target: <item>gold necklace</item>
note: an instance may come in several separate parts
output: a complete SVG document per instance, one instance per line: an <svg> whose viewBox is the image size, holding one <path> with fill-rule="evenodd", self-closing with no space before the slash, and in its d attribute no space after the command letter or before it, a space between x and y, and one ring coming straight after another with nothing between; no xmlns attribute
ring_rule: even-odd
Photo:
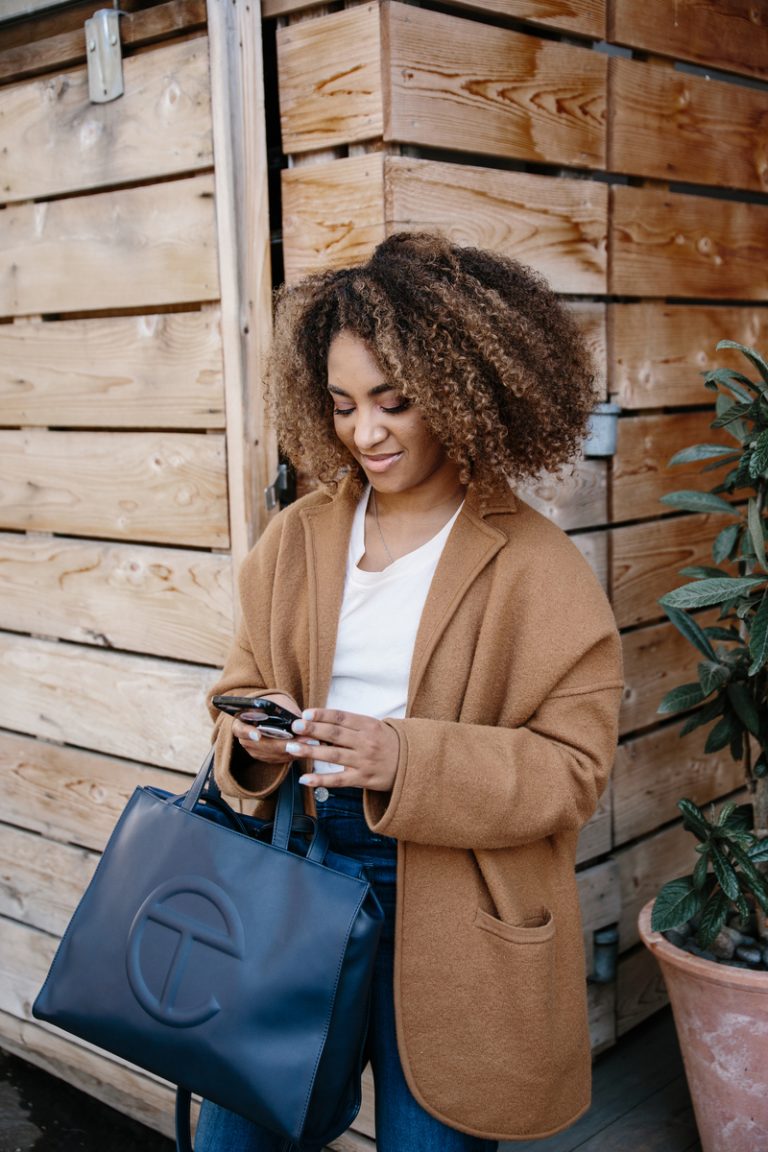
<svg viewBox="0 0 768 1152"><path fill-rule="evenodd" d="M384 549L390 564L394 563L394 559L387 545L380 525L375 495L375 491L372 487L371 492L371 498L375 523Z"/></svg>

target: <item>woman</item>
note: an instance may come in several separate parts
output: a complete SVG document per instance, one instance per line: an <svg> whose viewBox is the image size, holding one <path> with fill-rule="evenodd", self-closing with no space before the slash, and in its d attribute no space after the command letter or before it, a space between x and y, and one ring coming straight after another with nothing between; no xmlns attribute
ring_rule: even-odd
<svg viewBox="0 0 768 1152"><path fill-rule="evenodd" d="M246 561L241 575L242 624L216 692L265 694L297 714L291 741L261 736L244 718L219 718L216 774L225 793L262 799L275 790L293 759L302 757L308 797L338 850L366 860L389 921L375 982L370 1038L379 1152L492 1152L498 1139L543 1137L570 1124L589 1104L590 1054L585 1002L585 974L574 867L577 833L594 811L613 761L621 680L619 643L609 605L586 562L567 536L513 494L509 484L557 467L577 453L594 400L588 354L569 313L539 277L512 261L428 235L398 234L381 243L365 266L315 275L280 295L267 391L283 450L326 484L276 517ZM247 1121L206 1103L199 1128L198 1151L260 1152L283 1145Z"/></svg>

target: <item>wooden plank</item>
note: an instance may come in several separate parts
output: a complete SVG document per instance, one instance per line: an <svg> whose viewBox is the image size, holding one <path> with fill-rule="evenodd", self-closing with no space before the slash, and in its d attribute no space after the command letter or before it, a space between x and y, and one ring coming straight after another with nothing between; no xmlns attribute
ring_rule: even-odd
<svg viewBox="0 0 768 1152"><path fill-rule="evenodd" d="M609 40L656 54L680 58L721 70L768 79L768 13L763 5L741 0L677 0L671 5L668 0L643 0L642 5L633 0L612 0L609 17Z"/></svg>
<svg viewBox="0 0 768 1152"><path fill-rule="evenodd" d="M0 724L5 728L181 771L197 771L209 743L211 725L204 700L218 673L202 667L88 648L62 642L51 642L0 632Z"/></svg>
<svg viewBox="0 0 768 1152"><path fill-rule="evenodd" d="M620 914L619 891L619 875L615 864L611 859L578 872L576 878L578 890L586 961L586 976L592 975L594 961L593 936L597 929L616 923Z"/></svg>
<svg viewBox="0 0 768 1152"><path fill-rule="evenodd" d="M379 3L370 3L362 6L279 28L277 36L279 96L283 150L288 154L381 137L383 130L383 98L381 72L381 41Z"/></svg>
<svg viewBox="0 0 768 1152"><path fill-rule="evenodd" d="M609 583L608 537L607 532L593 532L589 533L582 533L572 536L573 542L592 567L604 590L608 593Z"/></svg>
<svg viewBox="0 0 768 1152"><path fill-rule="evenodd" d="M600 169L605 167L607 57L579 47L485 25L387 0L382 6L384 61L386 79L384 140L522 159Z"/></svg>
<svg viewBox="0 0 768 1152"><path fill-rule="evenodd" d="M97 851L102 850L118 818L136 787L155 786L178 795L190 785L188 777L166 770L79 749L65 747L36 739L0 731L0 776L3 786L4 820L39 834L38 839L72 844Z"/></svg>
<svg viewBox="0 0 768 1152"><path fill-rule="evenodd" d="M691 515L616 528L611 531L611 581L613 609L620 627L626 627L661 618L663 611L658 605L658 598L687 580L678 574L683 567L711 563L711 543L718 529L714 516Z"/></svg>
<svg viewBox="0 0 768 1152"><path fill-rule="evenodd" d="M703 656L680 633L670 622L634 630L623 635L624 674L625 680L619 724L620 734L626 734L657 723L660 718L656 710L664 695L673 688L697 679L697 667ZM701 626L717 622L718 611L708 612L696 615Z"/></svg>
<svg viewBox="0 0 768 1152"><path fill-rule="evenodd" d="M174 1129L173 1117L175 1093L172 1087L133 1068L118 1063L46 1026L0 1011L0 1042L4 1049L154 1129L173 1137Z"/></svg>
<svg viewBox="0 0 768 1152"><path fill-rule="evenodd" d="M669 1001L659 966L651 953L643 947L619 958L617 982L616 1024L618 1037L622 1035L665 1006Z"/></svg>
<svg viewBox="0 0 768 1152"><path fill-rule="evenodd" d="M0 525L7 528L100 536L117 539L136 539L182 545L226 547L228 542L226 479L223 436L188 433L58 432L32 430L16 432L0 430Z"/></svg>
<svg viewBox="0 0 768 1152"><path fill-rule="evenodd" d="M384 235L401 230L438 230L456 242L475 245L508 254L542 272L559 292L605 292L606 276L607 188L595 182L561 179L454 164L373 154L283 172L284 239L287 281L326 267L340 267L365 260Z"/></svg>
<svg viewBox="0 0 768 1152"><path fill-rule="evenodd" d="M384 156L380 153L371 153L362 156L342 159L329 163L284 169L282 175L283 250L286 282L291 283L312 272L329 267L343 267L363 262L385 235L384 202Z"/></svg>
<svg viewBox="0 0 768 1152"><path fill-rule="evenodd" d="M0 533L0 627L85 643L222 666L234 633L232 556L165 548L118 545L60 537L47 537Z"/></svg>
<svg viewBox="0 0 768 1152"><path fill-rule="evenodd" d="M622 743L618 749L612 778L613 796L613 843L615 847L655 829L661 824L678 818L677 800L685 796L700 805L732 792L743 784L744 770L741 764L732 760L728 749L715 754L704 754L705 733L699 729L680 738L678 722Z"/></svg>
<svg viewBox="0 0 768 1152"><path fill-rule="evenodd" d="M49 202L8 206L2 214L0 233L0 315L59 313L137 307L145 309L160 305L217 299L218 285L212 175L201 175L187 179Z"/></svg>
<svg viewBox="0 0 768 1152"><path fill-rule="evenodd" d="M70 21L78 16L76 9L68 13L67 28L50 27L50 22L38 17L31 26L26 24L16 28L3 30L0 44L7 45L0 53L0 83L83 63L86 57L83 22L93 11L92 4L89 11L85 10L75 28ZM121 41L124 48L136 48L177 34L205 28L206 20L205 0L169 0L146 10L135 10L134 0L122 0L122 7L130 10L132 19L121 22Z"/></svg>
<svg viewBox="0 0 768 1152"><path fill-rule="evenodd" d="M611 190L610 247L609 292L623 295L768 300L768 280L755 272L768 261L768 205L716 200L707 197L675 194L653 187L638 188L616 185Z"/></svg>
<svg viewBox="0 0 768 1152"><path fill-rule="evenodd" d="M615 1001L616 997L615 984L587 984L587 999L590 1041L593 1056L614 1045L616 1038L615 1013Z"/></svg>
<svg viewBox="0 0 768 1152"><path fill-rule="evenodd" d="M699 443L716 443L736 448L736 442L726 431L709 429L715 413L713 409L709 411L642 416L619 420L617 452L613 460L612 481L612 517L614 521L625 521L664 515L675 511L660 502L662 495L681 489L707 491L727 472L703 473L701 462L669 467L668 462L678 450ZM705 391L703 399L711 395ZM729 522L724 516L723 526Z"/></svg>
<svg viewBox="0 0 768 1152"><path fill-rule="evenodd" d="M762 192L768 190L768 160L765 149L765 95L761 91L675 71L669 68L615 57L609 61L609 107L611 111L608 132L609 168L614 171L663 180L675 180Z"/></svg>
<svg viewBox="0 0 768 1152"><path fill-rule="evenodd" d="M596 182L569 180L430 161L389 157L385 161L387 231L436 229L458 242L498 251L531 266L546 276L556 291L567 293L603 293L606 289L607 187Z"/></svg>
<svg viewBox="0 0 768 1152"><path fill-rule="evenodd" d="M68 72L0 90L0 135L3 141L3 175L0 184L0 202L12 202L195 171L213 164L211 129L207 38L199 37L128 58L123 62L125 93L119 100L97 105L89 100L87 71Z"/></svg>
<svg viewBox="0 0 768 1152"><path fill-rule="evenodd" d="M536 268L562 293L603 293L606 289L607 188L597 182L562 179L424 160L374 154L288 170L283 173L284 246L287 280L291 282L308 273L328 267L342 267L365 260L386 234L402 230L437 230L458 242L502 252Z"/></svg>
<svg viewBox="0 0 768 1152"><path fill-rule="evenodd" d="M606 304L588 301L570 301L568 306L575 318L586 341L593 359L596 387L600 399L607 399L607 313Z"/></svg>
<svg viewBox="0 0 768 1152"><path fill-rule="evenodd" d="M267 511L261 495L276 475L278 458L275 433L267 427L262 386L272 329L272 291L265 113L260 11L258 4L228 5L210 1L211 84L216 153L215 187L222 309L222 327L227 415L227 457L230 529L234 568L238 570L255 539L267 524Z"/></svg>
<svg viewBox="0 0 768 1152"><path fill-rule="evenodd" d="M607 465L604 460L582 459L554 474L546 474L537 478L535 482L520 486L520 494L524 500L565 530L594 526L607 523L608 517L607 488Z"/></svg>
<svg viewBox="0 0 768 1152"><path fill-rule="evenodd" d="M50 10L68 4L71 0L4 0L3 7L0 13L0 23L9 20L32 15L46 10Z"/></svg>
<svg viewBox="0 0 768 1152"><path fill-rule="evenodd" d="M0 424L7 426L159 428L223 428L225 424L220 318L217 310L59 321L21 320L0 326Z"/></svg>
<svg viewBox="0 0 768 1152"><path fill-rule="evenodd" d="M619 874L621 914L619 924L619 947L623 952L640 941L637 924L639 913L646 903L656 896L662 885L668 881L692 872L698 858L695 852L696 839L678 822L616 853L615 862Z"/></svg>
<svg viewBox="0 0 768 1152"><path fill-rule="evenodd" d="M62 935L96 867L99 857L85 849L46 840L32 833L3 824L0 828L0 916L4 916L57 936Z"/></svg>
<svg viewBox="0 0 768 1152"><path fill-rule="evenodd" d="M595 813L581 830L577 844L576 861L577 866L583 864L610 851L612 844L611 819L612 801L612 788L610 783L599 799Z"/></svg>
<svg viewBox="0 0 768 1152"><path fill-rule="evenodd" d="M729 366L743 371L747 363L740 354L733 352L716 352L716 344L723 339L730 339L754 347L763 347L768 341L768 308L670 305L657 302L608 305L609 361L609 385L612 396L622 407L631 409L708 403L712 396L704 390L702 374L716 367Z"/></svg>
<svg viewBox="0 0 768 1152"><path fill-rule="evenodd" d="M605 39L606 21L605 0L447 0L451 6L510 18L536 26L562 30L600 39ZM262 13L265 18L285 15L298 11L307 12L319 7L323 0L266 0L262 5Z"/></svg>

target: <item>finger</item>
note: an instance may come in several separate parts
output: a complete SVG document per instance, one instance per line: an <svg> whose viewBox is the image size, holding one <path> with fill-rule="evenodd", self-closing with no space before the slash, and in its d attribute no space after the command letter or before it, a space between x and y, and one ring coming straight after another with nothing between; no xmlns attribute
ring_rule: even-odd
<svg viewBox="0 0 768 1152"><path fill-rule="evenodd" d="M355 786L355 781L354 777L350 778L345 767L336 772L319 774L309 773L299 776L299 783L309 787L325 787L330 789Z"/></svg>
<svg viewBox="0 0 768 1152"><path fill-rule="evenodd" d="M348 764L350 756L351 749L325 744L315 744L294 740L286 743L285 750L290 755L330 764Z"/></svg>

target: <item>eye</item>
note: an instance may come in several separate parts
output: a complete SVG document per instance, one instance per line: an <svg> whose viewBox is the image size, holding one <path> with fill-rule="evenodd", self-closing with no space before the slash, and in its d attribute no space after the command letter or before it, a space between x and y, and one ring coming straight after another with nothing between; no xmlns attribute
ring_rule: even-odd
<svg viewBox="0 0 768 1152"><path fill-rule="evenodd" d="M333 411L333 416L345 416L349 415L354 411L354 407L343 408L337 407L339 406L334 406Z"/></svg>
<svg viewBox="0 0 768 1152"><path fill-rule="evenodd" d="M396 405L382 405L382 410L389 414L397 414L406 411L410 406L410 401L406 399L401 399Z"/></svg>

